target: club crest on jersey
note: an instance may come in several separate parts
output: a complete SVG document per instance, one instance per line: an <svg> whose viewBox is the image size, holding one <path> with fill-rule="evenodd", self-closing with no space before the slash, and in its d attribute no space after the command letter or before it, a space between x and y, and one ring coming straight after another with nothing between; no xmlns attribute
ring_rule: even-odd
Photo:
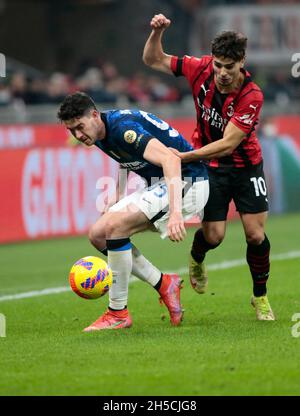
<svg viewBox="0 0 300 416"><path fill-rule="evenodd" d="M124 140L128 143L130 144L134 143L137 137L137 133L135 131L131 130L127 130L124 134Z"/></svg>

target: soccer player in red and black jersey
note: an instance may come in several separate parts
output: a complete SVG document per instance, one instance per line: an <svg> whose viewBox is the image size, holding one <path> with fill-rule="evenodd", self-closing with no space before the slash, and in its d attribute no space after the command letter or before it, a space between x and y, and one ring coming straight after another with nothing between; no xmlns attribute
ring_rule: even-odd
<svg viewBox="0 0 300 416"><path fill-rule="evenodd" d="M257 320L274 320L275 318L268 300L266 284L269 276L270 264L269 256L270 244L264 230L267 217L268 206L267 193L264 176L261 148L255 130L263 101L262 91L251 79L250 74L244 68L247 39L242 34L232 31L223 32L215 37L212 42L211 55L199 57L190 56L178 57L164 53L162 45L162 35L172 22L161 13L153 17L150 24L152 31L146 42L143 55L144 63L157 70L177 76L185 76L191 87L197 115L197 124L192 137L192 144L196 150L179 154L184 162L202 159L207 161L210 185L210 196L204 211L202 226L195 234L190 257L190 278L193 288L199 293L204 293L207 285L207 275L204 264L206 252L219 246L225 235L227 215L230 201L233 200L242 222L247 242L247 260L253 280L253 295L250 301L256 310Z"/></svg>

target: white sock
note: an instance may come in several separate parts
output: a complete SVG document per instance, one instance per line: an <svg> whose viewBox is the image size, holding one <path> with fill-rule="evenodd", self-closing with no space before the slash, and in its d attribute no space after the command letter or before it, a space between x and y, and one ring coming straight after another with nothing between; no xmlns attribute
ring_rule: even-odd
<svg viewBox="0 0 300 416"><path fill-rule="evenodd" d="M113 309L120 310L124 309L127 304L128 298L128 290L129 278L131 274L132 270L132 252L131 247L130 249L118 251L116 250L108 250L108 264L112 270L113 276L113 282L111 287L109 291L109 307Z"/></svg>
<svg viewBox="0 0 300 416"><path fill-rule="evenodd" d="M132 274L141 280L148 283L153 287L157 284L161 277L161 271L158 269L148 261L134 245L132 245Z"/></svg>

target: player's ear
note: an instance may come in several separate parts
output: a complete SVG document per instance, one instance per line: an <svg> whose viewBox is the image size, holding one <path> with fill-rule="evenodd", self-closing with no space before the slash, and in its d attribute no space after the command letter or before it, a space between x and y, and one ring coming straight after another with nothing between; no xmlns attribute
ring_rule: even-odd
<svg viewBox="0 0 300 416"><path fill-rule="evenodd" d="M91 114L94 119L96 119L100 117L100 116L99 112L95 109L93 109Z"/></svg>
<svg viewBox="0 0 300 416"><path fill-rule="evenodd" d="M241 68L243 68L245 63L245 58L246 60L245 56L241 61Z"/></svg>

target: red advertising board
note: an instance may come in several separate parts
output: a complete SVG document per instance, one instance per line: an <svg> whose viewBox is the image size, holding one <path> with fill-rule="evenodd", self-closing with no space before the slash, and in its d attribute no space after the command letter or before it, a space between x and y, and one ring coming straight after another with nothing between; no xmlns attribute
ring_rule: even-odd
<svg viewBox="0 0 300 416"><path fill-rule="evenodd" d="M0 150L17 149L23 149L35 147L56 147L68 145L72 137L70 132L62 125L58 123L49 125L45 124L39 125L10 125L0 126ZM192 118L180 118L178 119L171 119L167 121L184 136L189 141L193 131L195 120ZM77 142L74 138L73 143Z"/></svg>
<svg viewBox="0 0 300 416"><path fill-rule="evenodd" d="M56 125L24 126L10 126L0 127L0 191L1 195L0 212L0 243L30 239L86 233L90 225L99 217L104 198L112 192L110 186L110 179L114 178L114 186L118 168L116 163L96 148L88 149L81 145L71 147L66 145L67 140L70 136L67 130L61 125ZM189 118L167 120L189 140L194 129L194 118ZM230 205L229 218L237 216L234 206Z"/></svg>
<svg viewBox="0 0 300 416"><path fill-rule="evenodd" d="M36 147L49 147L62 146L66 145L68 139L70 134L65 127L59 124L55 125L49 125L45 124L41 125L27 125L12 125L0 126L0 150L7 149L18 149Z"/></svg>
<svg viewBox="0 0 300 416"><path fill-rule="evenodd" d="M113 160L106 157L98 149L86 149L82 147L66 148L54 148L0 151L0 190L1 194L0 215L0 243L6 242L55 236L85 233L89 227L97 218L111 180L117 176L117 165Z"/></svg>

